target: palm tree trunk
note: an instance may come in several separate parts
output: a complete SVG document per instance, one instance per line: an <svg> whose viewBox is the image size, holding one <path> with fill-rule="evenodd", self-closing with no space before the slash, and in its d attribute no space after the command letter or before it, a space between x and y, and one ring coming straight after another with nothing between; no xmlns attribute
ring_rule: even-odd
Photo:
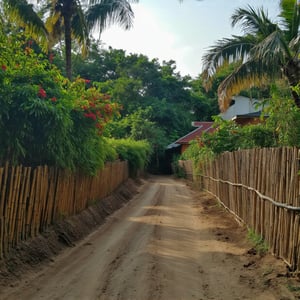
<svg viewBox="0 0 300 300"><path fill-rule="evenodd" d="M66 67L66 75L69 80L72 80L72 62L71 51L72 47L71 30L71 19L72 15L71 8L72 10L71 5L67 5L71 7L66 7L64 14L65 37L65 53ZM66 1L64 2L71 3L71 1L70 1Z"/></svg>
<svg viewBox="0 0 300 300"><path fill-rule="evenodd" d="M293 88L297 86L300 82L300 62L297 60L290 60L284 69L284 73L286 76L288 80L290 87L291 85L292 90L291 92L294 99L295 103L298 108L300 108L300 96Z"/></svg>

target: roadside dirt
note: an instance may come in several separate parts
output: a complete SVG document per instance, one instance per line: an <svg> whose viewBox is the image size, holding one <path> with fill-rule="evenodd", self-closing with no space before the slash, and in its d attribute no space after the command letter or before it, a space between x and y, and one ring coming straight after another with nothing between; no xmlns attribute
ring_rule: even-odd
<svg viewBox="0 0 300 300"><path fill-rule="evenodd" d="M94 299L113 300L117 299L126 300L187 300L192 299L237 300L241 299L276 300L300 299L299 287L300 283L297 278L288 277L287 269L283 262L270 255L259 256L246 238L247 231L234 220L230 214L220 207L212 197L205 193L191 189L185 181L175 180L169 177L150 177L140 185L132 184L120 194L117 202L111 198L102 205L102 209L91 209L80 216L60 224L46 235L19 247L10 261L0 264L0 299L31 299L77 299L90 300ZM93 223L99 224L103 223L98 229L80 241L77 240L86 234ZM109 213L123 205L121 208L104 220ZM132 200L127 203L129 196L134 194ZM90 221L83 221L85 216ZM112 207L116 203L120 203L116 207ZM106 216L96 217L104 213ZM67 245L71 247L63 249Z"/></svg>

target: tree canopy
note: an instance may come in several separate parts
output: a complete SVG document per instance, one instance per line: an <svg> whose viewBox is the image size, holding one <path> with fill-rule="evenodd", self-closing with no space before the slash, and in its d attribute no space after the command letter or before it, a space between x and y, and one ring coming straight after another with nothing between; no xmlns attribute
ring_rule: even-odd
<svg viewBox="0 0 300 300"><path fill-rule="evenodd" d="M290 86L294 87L299 83L300 77L299 46L300 3L296 0L280 0L280 7L281 9L278 22L271 20L262 8L255 9L251 6L236 9L232 16L232 26L240 25L244 35L240 36L235 35L230 38L224 38L211 47L203 58L204 66L204 76L207 83L218 72L219 68L227 64L235 63L233 71L219 84L218 91L219 105L222 111L227 109L231 101L232 96L238 93L242 90L254 86L261 86L274 79L283 77L287 79ZM300 106L300 102L299 95L291 89L292 94L298 107Z"/></svg>
<svg viewBox="0 0 300 300"><path fill-rule="evenodd" d="M71 62L72 40L76 40L82 47L82 52L86 53L92 31L96 30L100 33L111 24L118 24L128 30L132 25L134 15L129 2L138 2L137 0L133 1L121 0L92 0L88 2L71 0L49 0L37 1L34 5L26 0L4 0L4 4L5 12L12 17L12 21L23 27L33 37L41 42L45 45L52 46L63 38L64 39L65 49L66 73L68 78L72 79L72 64Z"/></svg>

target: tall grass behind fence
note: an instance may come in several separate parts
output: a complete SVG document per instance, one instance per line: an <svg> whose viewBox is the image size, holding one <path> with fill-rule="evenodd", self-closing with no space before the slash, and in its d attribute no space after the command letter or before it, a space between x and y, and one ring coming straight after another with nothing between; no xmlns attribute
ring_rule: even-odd
<svg viewBox="0 0 300 300"><path fill-rule="evenodd" d="M7 163L5 167L0 168L0 259L9 253L10 248L17 246L20 242L34 236L47 229L48 226L61 219L78 213L87 208L90 204L107 196L128 178L128 166L127 162L116 161L118 162L107 163L104 169L98 172L96 176L89 176L78 173L74 174L63 170L41 166L35 168L20 166L9 166Z"/></svg>
<svg viewBox="0 0 300 300"><path fill-rule="evenodd" d="M203 167L202 182L204 188L213 194L232 212L259 235L263 237L270 247L273 254L282 258L287 262L292 269L300 271L300 202L299 167L299 150L295 148L268 148L266 149L254 149L232 152L228 152L221 155L215 160L207 164Z"/></svg>

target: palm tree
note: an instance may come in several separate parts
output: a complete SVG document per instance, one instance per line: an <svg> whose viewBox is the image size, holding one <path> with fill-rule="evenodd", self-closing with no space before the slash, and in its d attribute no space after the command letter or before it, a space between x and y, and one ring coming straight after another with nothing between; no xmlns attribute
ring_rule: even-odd
<svg viewBox="0 0 300 300"><path fill-rule="evenodd" d="M9 15L13 21L23 28L24 28L26 32L40 44L45 48L47 43L48 37L48 33L44 23L40 16L36 12L32 4L30 4L25 0L3 0L2 4L3 8L3 15Z"/></svg>
<svg viewBox="0 0 300 300"><path fill-rule="evenodd" d="M300 7L298 0L280 0L280 8L279 23L272 22L262 8L256 10L250 6L244 8L239 8L232 14L232 27L240 23L244 36L234 36L220 40L213 46L208 51L203 58L203 63L204 69L203 73L207 86L220 67L227 65L235 62L236 66L231 74L222 81L218 88L219 108L224 112L229 106L232 96L244 89L254 86L261 86L270 80L283 77L287 79L291 89L296 105L300 108L300 100L299 95L292 89L299 83L300 79L299 43Z"/></svg>
<svg viewBox="0 0 300 300"><path fill-rule="evenodd" d="M101 33L105 29L112 24L118 24L128 30L132 25L134 14L129 2L138 2L138 0L127 1L125 0L89 0L85 1L75 0L45 0L44 3L39 3L40 12L46 19L42 18L35 10L34 7L25 0L5 0L7 11L14 16L16 21L29 30L35 36L40 36L47 37L48 41L51 45L64 37L65 47L66 73L70 80L72 76L72 66L71 57L72 41L76 39L82 47L84 53L89 45L89 36L93 30L97 30Z"/></svg>

